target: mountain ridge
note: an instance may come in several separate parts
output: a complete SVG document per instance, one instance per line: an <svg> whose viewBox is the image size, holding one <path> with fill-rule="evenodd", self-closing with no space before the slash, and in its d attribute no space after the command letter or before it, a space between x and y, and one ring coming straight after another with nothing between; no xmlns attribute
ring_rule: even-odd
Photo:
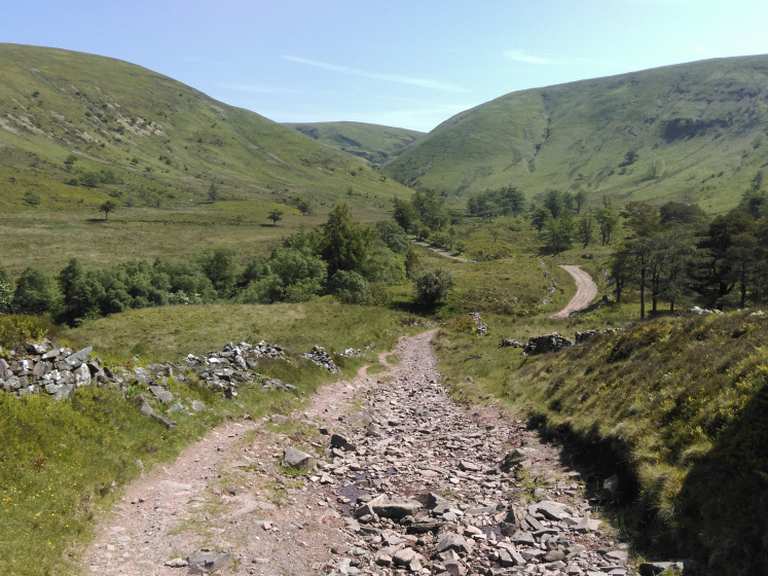
<svg viewBox="0 0 768 576"><path fill-rule="evenodd" d="M735 204L739 196L765 164L766 151L761 148L768 121L765 103L768 99L768 56L760 55L704 60L508 93L449 118L384 168L386 173L409 185L433 188L461 197L488 188L517 185L533 196L550 188L583 188L597 199L605 195L622 201L675 199L701 202L711 211L721 211Z"/></svg>

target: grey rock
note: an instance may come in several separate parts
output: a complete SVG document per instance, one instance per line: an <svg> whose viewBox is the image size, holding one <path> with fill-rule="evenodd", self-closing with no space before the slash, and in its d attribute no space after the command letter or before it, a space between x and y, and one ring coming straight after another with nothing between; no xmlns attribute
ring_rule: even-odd
<svg viewBox="0 0 768 576"><path fill-rule="evenodd" d="M423 506L420 502L413 500L398 498L391 499L384 495L381 495L367 503L377 515L382 517L399 520L407 516L415 514Z"/></svg>
<svg viewBox="0 0 768 576"><path fill-rule="evenodd" d="M681 561L668 561L664 562L647 562L640 564L639 569L640 576L659 576L669 570L675 570L681 573L684 573L685 564Z"/></svg>
<svg viewBox="0 0 768 576"><path fill-rule="evenodd" d="M191 574L210 574L226 566L232 559L230 554L225 552L220 552L204 549L189 555L186 560Z"/></svg>
<svg viewBox="0 0 768 576"><path fill-rule="evenodd" d="M155 411L151 405L143 395L139 395L137 399L140 408L140 412L145 416L159 422L169 429L170 429L176 426L175 422L169 419L165 416Z"/></svg>
<svg viewBox="0 0 768 576"><path fill-rule="evenodd" d="M65 362L73 368L76 368L88 360L93 350L93 346L89 346L82 349L77 352L70 355L66 357Z"/></svg>
<svg viewBox="0 0 768 576"><path fill-rule="evenodd" d="M449 532L440 536L437 546L437 552L439 553L449 550L453 550L459 553L464 554L471 552L472 545L462 536L455 533Z"/></svg>
<svg viewBox="0 0 768 576"><path fill-rule="evenodd" d="M527 355L534 355L559 351L565 348L572 346L574 343L557 333L553 333L547 335L539 336L531 338L525 346L523 351Z"/></svg>
<svg viewBox="0 0 768 576"><path fill-rule="evenodd" d="M72 373L74 380L75 387L83 386L87 386L91 384L91 374L86 364L81 363Z"/></svg>
<svg viewBox="0 0 768 576"><path fill-rule="evenodd" d="M336 449L346 451L355 451L355 446L348 441L345 437L337 433L331 435L330 441L330 445L331 449Z"/></svg>
<svg viewBox="0 0 768 576"><path fill-rule="evenodd" d="M9 379L13 374L8 363L5 359L0 358L0 381Z"/></svg>
<svg viewBox="0 0 768 576"><path fill-rule="evenodd" d="M283 464L288 467L297 468L308 468L311 466L313 459L311 455L307 453L290 446L289 446L284 449L283 458Z"/></svg>
<svg viewBox="0 0 768 576"><path fill-rule="evenodd" d="M149 390L155 398L159 401L164 404L171 404L174 400L174 395L170 391L163 387L154 385L156 386L149 386Z"/></svg>

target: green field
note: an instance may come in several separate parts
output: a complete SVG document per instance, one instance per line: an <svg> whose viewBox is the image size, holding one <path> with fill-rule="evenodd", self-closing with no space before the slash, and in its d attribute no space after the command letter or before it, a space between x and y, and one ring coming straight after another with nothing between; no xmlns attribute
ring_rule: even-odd
<svg viewBox="0 0 768 576"><path fill-rule="evenodd" d="M381 166L396 158L400 153L423 137L424 133L412 130L372 124L353 122L318 122L316 123L295 123L286 125L311 138L321 143L365 159L374 165Z"/></svg>
<svg viewBox="0 0 768 576"><path fill-rule="evenodd" d="M768 116L765 100L768 93L768 56L758 56L703 61L511 93L451 117L387 165L385 172L410 185L434 188L459 197L486 189L515 185L531 197L550 188L586 192L595 206L607 195L620 203L632 200L679 200L699 203L706 211L721 212L733 206L767 161L768 149L765 145Z"/></svg>

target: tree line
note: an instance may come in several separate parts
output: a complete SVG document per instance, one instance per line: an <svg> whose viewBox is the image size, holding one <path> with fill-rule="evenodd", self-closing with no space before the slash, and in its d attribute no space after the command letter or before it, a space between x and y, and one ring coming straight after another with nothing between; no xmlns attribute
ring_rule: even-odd
<svg viewBox="0 0 768 576"><path fill-rule="evenodd" d="M696 302L710 308L745 307L768 301L768 202L765 195L752 190L745 194L737 207L725 214L711 218L695 205L673 202L659 206L636 202L627 204L622 214L628 232L626 238L614 252L611 261L611 274L616 302L621 303L628 289L635 290L639 297L641 317L659 312L664 303L673 313L680 301Z"/></svg>
<svg viewBox="0 0 768 576"><path fill-rule="evenodd" d="M164 260L127 262L100 269L86 269L75 257L54 277L38 269L28 267L15 280L0 269L0 313L50 314L59 321L74 324L86 319L138 308L171 304L201 304L219 301L246 303L298 302L323 294L333 294L345 302L360 303L374 300L381 295L377 290L380 286L404 282L407 276L416 279L417 261L406 232L396 222L381 222L369 227L355 223L346 205L339 205L330 213L326 222L319 229L298 232L288 237L267 256L251 258L241 265L235 253L225 249L213 250L181 262ZM434 295L434 282L444 287L448 280L441 276L432 279L433 286L423 279L425 302L439 299L445 294Z"/></svg>

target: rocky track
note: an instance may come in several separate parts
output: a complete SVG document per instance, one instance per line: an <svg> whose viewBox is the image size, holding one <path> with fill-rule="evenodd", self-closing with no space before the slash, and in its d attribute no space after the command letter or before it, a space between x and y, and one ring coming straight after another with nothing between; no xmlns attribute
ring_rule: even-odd
<svg viewBox="0 0 768 576"><path fill-rule="evenodd" d="M322 390L308 411L295 417L308 431L306 436L289 435L266 423L230 424L189 449L171 467L153 472L130 488L114 514L103 523L84 560L93 575L162 575L215 572L240 575L381 574L622 576L629 573L626 546L617 543L593 515L577 473L562 468L557 450L539 442L534 433L490 407L469 411L453 402L441 384L431 346L432 332L403 339L396 350L400 362L377 377L368 377L363 370L353 382L341 382ZM316 467L306 471L284 467L280 461L294 446L315 454Z"/></svg>

